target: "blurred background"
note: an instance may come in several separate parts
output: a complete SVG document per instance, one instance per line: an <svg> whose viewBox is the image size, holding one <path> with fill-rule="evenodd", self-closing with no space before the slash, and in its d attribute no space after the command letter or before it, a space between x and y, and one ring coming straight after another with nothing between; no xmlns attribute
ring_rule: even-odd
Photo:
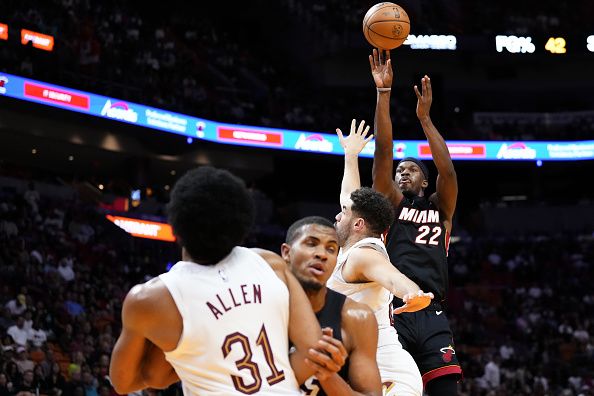
<svg viewBox="0 0 594 396"><path fill-rule="evenodd" d="M115 394L106 378L111 348L119 332L121 301L130 287L164 271L179 259L179 250L168 234L164 205L175 182L186 170L208 164L229 169L247 181L257 205L257 221L246 245L278 250L288 226L302 216L318 214L331 218L339 211L338 199L343 157L324 152L324 145L336 146L334 129L347 130L352 118L373 121L376 95L367 57L372 49L362 35L361 22L372 1L307 0L196 2L168 1L166 5L139 1L55 0L3 0L0 26L0 394L101 395ZM594 395L594 263L594 207L592 190L594 147L594 5L590 0L474 2L465 0L399 0L411 19L409 42L392 52L395 78L391 106L395 140L413 148L411 141L425 139L415 114L416 98L412 88L424 74L431 76L434 96L431 116L445 139L499 145L498 155L488 160L455 160L460 189L449 259L451 284L447 302L458 354L465 373L460 395ZM221 137L220 123L233 126L230 130L303 137L310 145L294 145L288 150ZM587 159L548 160L529 155L535 143L564 144ZM371 158L360 159L363 184L371 185ZM194 122L173 134L174 116ZM146 105L156 121L169 123L163 128L146 127L151 118ZM504 152L512 147L518 150L513 161ZM174 386L162 393L181 394Z"/></svg>

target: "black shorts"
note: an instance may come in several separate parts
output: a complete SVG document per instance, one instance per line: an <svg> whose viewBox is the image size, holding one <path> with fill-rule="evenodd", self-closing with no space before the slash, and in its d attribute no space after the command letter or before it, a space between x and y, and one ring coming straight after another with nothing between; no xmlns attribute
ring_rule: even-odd
<svg viewBox="0 0 594 396"><path fill-rule="evenodd" d="M394 326L398 333L398 337L404 349L412 355L422 375L424 387L431 379L446 375L454 374L461 378L462 372L454 347L453 336L445 311L439 303L432 303L428 308L417 312L394 315Z"/></svg>

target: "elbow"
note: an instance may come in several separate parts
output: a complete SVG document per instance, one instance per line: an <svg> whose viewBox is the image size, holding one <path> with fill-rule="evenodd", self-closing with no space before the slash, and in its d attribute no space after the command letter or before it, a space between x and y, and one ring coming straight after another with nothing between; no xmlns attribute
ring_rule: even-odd
<svg viewBox="0 0 594 396"><path fill-rule="evenodd" d="M166 389L171 385L179 380L176 373L173 369L165 373L156 373L150 370L143 369L141 372L142 376L142 380L146 387L156 389Z"/></svg>
<svg viewBox="0 0 594 396"><path fill-rule="evenodd" d="M110 378L111 384L117 394L121 395L125 395L134 391L131 387L127 386L124 384L116 380L112 377L110 375Z"/></svg>
<svg viewBox="0 0 594 396"><path fill-rule="evenodd" d="M116 393L120 395L124 395L130 393L140 390L141 389L134 389L133 383L130 380L129 376L127 376L123 373L118 373L111 369L109 375L109 380Z"/></svg>

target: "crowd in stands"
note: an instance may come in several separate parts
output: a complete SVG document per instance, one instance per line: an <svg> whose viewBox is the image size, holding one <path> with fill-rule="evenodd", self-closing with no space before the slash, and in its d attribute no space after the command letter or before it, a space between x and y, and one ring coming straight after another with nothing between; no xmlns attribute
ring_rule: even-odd
<svg viewBox="0 0 594 396"><path fill-rule="evenodd" d="M40 194L35 184L22 182L22 188L4 186L0 191L0 390L0 396L62 395L106 396L115 394L107 378L110 354L120 329L120 311L123 298L130 287L164 271L167 265L177 260L177 248L172 244L132 238L107 221L97 208L75 198L67 199ZM592 236L545 235L522 238L464 237L450 247L450 276L452 284L448 298L448 313L456 339L456 352L463 366L466 378L460 383L461 396L512 395L594 395L594 294L592 290L594 247ZM261 220L248 243L276 250L282 241L284 229ZM274 218L274 204L256 189L255 196L262 219ZM174 395L180 389L173 387L166 391Z"/></svg>
<svg viewBox="0 0 594 396"><path fill-rule="evenodd" d="M478 35L492 33L514 35L536 35L562 32L566 34L581 33L579 28L587 25L587 13L592 5L586 0L582 0L567 4L560 4L554 1L525 1L520 4L507 2L506 6L501 7L497 4L483 4L467 0L401 0L396 3L405 9L414 25L413 33L426 35L437 34L449 34ZM330 42L340 42L347 46L354 41L351 36L344 36L345 32L359 31L361 24L368 9L379 2L374 0L361 1L351 0L330 0L326 1L298 0L283 0L283 4L295 15L302 19L304 23L317 30Z"/></svg>
<svg viewBox="0 0 594 396"><path fill-rule="evenodd" d="M266 50L266 38L276 37L265 28L248 30L248 20L258 13L275 13L267 18L278 25L295 27L294 35L316 37L307 43L323 43L322 50L362 40L360 25L365 11L375 2L286 0L271 7L262 2L254 2L249 15L227 15L223 5L191 12L176 0L169 3L167 21L163 20L159 7L130 1L103 1L53 0L41 3L28 0L6 0L3 4L6 11L0 22L9 24L11 40L0 42L0 70L113 97L225 122L326 132L331 133L345 122L344 113L372 117L373 91L363 92L360 88L346 87L328 89L310 82L307 74L286 57L291 48L285 48L283 57ZM564 29L584 25L580 21L588 12L575 12L589 5L586 0L571 5L548 1L538 3L538 14L534 17L533 2L515 3L514 13L507 14L506 7L464 1L425 1L402 1L415 21L419 33L452 32L470 34L495 31L500 25L506 27L505 32L520 34L522 29L538 28L545 31L553 25ZM435 103L435 112L442 115L439 125L449 139L467 139L493 136L508 139L527 133L510 124L509 129L486 133L478 131L471 117L458 117L444 99ZM396 137L404 139L419 139L421 132L415 117L415 96L407 85L406 89L395 87L393 94L396 104L393 113ZM20 45L19 28L27 28L53 35L56 39L55 50L51 53ZM573 139L593 132L594 126L585 123L575 132L572 125L550 134L556 139ZM278 37L269 40L283 44Z"/></svg>

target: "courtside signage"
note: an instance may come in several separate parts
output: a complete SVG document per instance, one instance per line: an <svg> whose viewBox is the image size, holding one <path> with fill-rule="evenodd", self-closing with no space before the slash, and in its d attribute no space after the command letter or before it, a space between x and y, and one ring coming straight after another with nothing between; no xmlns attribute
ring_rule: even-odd
<svg viewBox="0 0 594 396"><path fill-rule="evenodd" d="M322 154L343 155L343 150L335 134L280 129L220 123L213 121L155 108L33 80L3 72L0 76L0 95L83 113L118 122L122 122L215 143ZM529 161L540 160L594 160L594 140L587 141L448 141L447 145L453 160ZM394 141L394 158L415 157L426 159L431 159L431 151L427 141L423 140ZM361 153L362 157L372 158L376 142L370 141Z"/></svg>
<svg viewBox="0 0 594 396"><path fill-rule="evenodd" d="M107 219L133 236L137 237L172 242L176 240L171 227L170 224L117 216L106 215Z"/></svg>

